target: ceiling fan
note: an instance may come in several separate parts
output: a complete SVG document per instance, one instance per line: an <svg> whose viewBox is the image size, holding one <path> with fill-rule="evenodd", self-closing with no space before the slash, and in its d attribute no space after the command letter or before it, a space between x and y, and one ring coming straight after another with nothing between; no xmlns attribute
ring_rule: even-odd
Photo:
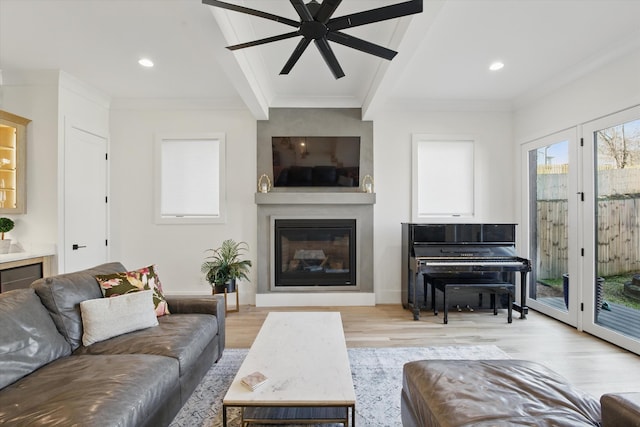
<svg viewBox="0 0 640 427"><path fill-rule="evenodd" d="M389 60L393 59L398 52L347 34L341 30L423 12L423 0L413 0L360 12L335 18L330 18L343 0L323 0L322 3L312 0L305 4L303 0L290 0L300 18L300 22L283 17L241 6L216 0L202 0L203 4L244 13L278 22L297 28L295 31L244 43L228 46L229 50L235 50L300 36L302 38L279 74L288 74L309 45L313 41L336 79L344 77L345 74L328 42L331 41Z"/></svg>

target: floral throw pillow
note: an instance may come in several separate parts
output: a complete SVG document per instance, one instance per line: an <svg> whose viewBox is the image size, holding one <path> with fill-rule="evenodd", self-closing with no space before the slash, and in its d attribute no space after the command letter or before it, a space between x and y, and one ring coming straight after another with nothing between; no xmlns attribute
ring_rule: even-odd
<svg viewBox="0 0 640 427"><path fill-rule="evenodd" d="M166 300L162 292L162 288L161 283L157 274L155 264L150 266L133 271L103 275L94 276L99 283L105 298L146 290L153 290L153 300L157 317L170 314Z"/></svg>

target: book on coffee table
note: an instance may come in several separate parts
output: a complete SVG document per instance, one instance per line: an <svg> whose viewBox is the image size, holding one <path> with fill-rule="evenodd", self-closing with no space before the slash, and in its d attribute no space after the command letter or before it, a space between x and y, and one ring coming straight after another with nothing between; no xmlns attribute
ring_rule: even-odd
<svg viewBox="0 0 640 427"><path fill-rule="evenodd" d="M241 380L242 384L253 390L254 390L258 387L263 384L267 381L267 377L260 372L257 371L245 376Z"/></svg>

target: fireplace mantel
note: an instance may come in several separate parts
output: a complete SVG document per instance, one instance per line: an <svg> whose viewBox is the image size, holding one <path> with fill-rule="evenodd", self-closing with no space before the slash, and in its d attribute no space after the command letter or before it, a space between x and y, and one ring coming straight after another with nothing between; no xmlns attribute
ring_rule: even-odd
<svg viewBox="0 0 640 427"><path fill-rule="evenodd" d="M255 203L258 205L371 205L375 204L375 193L353 192L308 192L281 192L255 193Z"/></svg>

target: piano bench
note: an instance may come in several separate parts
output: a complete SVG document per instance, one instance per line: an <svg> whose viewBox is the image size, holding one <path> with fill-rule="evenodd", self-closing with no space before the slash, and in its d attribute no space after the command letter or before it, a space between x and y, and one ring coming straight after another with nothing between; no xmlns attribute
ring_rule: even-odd
<svg viewBox="0 0 640 427"><path fill-rule="evenodd" d="M447 290L461 290L481 293L491 293L491 309L492 307L495 315L497 315L496 295L507 295L508 301L507 309L508 317L507 319L508 323L512 323L512 306L514 298L515 287L512 283L506 282L499 282L492 280L451 278L453 279L435 279L431 280L432 290L432 306L434 315L438 315L435 290L437 289L443 293L443 298L444 316L443 323L448 325L448 313Z"/></svg>
<svg viewBox="0 0 640 427"><path fill-rule="evenodd" d="M403 368L403 382L401 394L401 417L403 427L521 426L600 426L600 403L593 397L577 389L561 376L541 364L522 360L505 359L501 360L420 360L406 363ZM625 424L629 426L638 424Z"/></svg>

